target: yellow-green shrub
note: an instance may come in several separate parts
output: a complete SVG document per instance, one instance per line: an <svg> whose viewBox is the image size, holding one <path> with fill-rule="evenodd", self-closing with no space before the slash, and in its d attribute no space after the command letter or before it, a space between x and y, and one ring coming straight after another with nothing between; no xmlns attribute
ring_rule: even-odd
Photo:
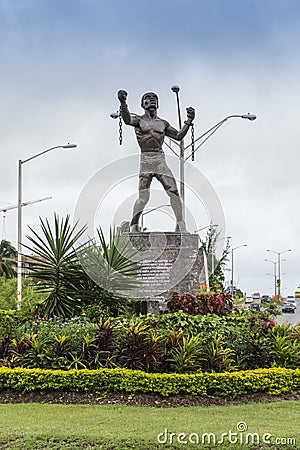
<svg viewBox="0 0 300 450"><path fill-rule="evenodd" d="M179 374L169 374L147 373L140 371L124 369L74 370L65 371L59 370L27 369L19 368L13 369L1 367L0 372L0 390L9 389L26 392L35 390L44 392L64 390L80 392L80 391L102 393L114 392L141 393L153 393L165 396L180 394L235 397L239 395L256 392L263 392L273 395L295 391L300 391L300 369L286 369L282 368L260 369L247 371L215 373Z"/></svg>

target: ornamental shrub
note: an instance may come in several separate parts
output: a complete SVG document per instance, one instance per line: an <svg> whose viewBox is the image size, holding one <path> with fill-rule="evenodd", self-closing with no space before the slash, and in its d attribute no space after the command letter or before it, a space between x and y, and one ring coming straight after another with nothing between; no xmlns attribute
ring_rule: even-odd
<svg viewBox="0 0 300 450"><path fill-rule="evenodd" d="M263 392L270 395L278 395L291 392L300 392L300 369L286 369L280 368L260 369L249 371L214 373L180 374L170 374L146 373L141 371L121 369L77 370L73 369L68 371L35 369L12 369L1 367L0 372L0 389L11 389L23 392L37 391L41 392L66 390L76 392L93 392L104 395L110 392L125 392L130 394L143 393L147 394L152 393L168 396L181 394L186 395L219 396L233 398L238 396L256 392Z"/></svg>
<svg viewBox="0 0 300 450"><path fill-rule="evenodd" d="M176 292L172 292L167 300L167 306L170 312L184 311L189 314L195 315L200 314L204 315L211 314L215 314L220 316L224 316L236 310L230 294L224 292L207 294L203 293L197 293L194 295L190 293L185 293L180 295Z"/></svg>

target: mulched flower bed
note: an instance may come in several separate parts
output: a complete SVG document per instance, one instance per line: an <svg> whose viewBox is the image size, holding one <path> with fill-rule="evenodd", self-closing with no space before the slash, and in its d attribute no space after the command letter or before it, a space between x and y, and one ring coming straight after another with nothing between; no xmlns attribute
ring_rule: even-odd
<svg viewBox="0 0 300 450"><path fill-rule="evenodd" d="M234 399L221 397L206 397L186 395L175 395L167 397L163 397L159 395L137 394L133 396L125 393L110 393L103 397L98 394L92 393L81 393L62 391L56 392L52 391L43 393L35 392L24 393L8 389L0 391L0 403L28 403L33 402L38 403L61 404L123 404L135 406L164 407L170 407L209 406L239 405L253 402L262 403L289 400L300 400L300 393L295 392L276 396L270 396L262 393L248 394Z"/></svg>

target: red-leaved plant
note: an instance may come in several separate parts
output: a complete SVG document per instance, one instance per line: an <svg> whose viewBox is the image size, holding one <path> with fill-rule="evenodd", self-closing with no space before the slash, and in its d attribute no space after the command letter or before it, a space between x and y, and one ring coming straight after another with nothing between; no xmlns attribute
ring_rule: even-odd
<svg viewBox="0 0 300 450"><path fill-rule="evenodd" d="M172 292L167 301L167 306L170 312L176 312L181 310L189 314L195 315L199 314L203 315L212 314L216 314L220 316L225 316L231 312L236 310L231 298L231 294L223 293L205 294L199 293L194 295L189 293L185 293L181 295L176 292Z"/></svg>

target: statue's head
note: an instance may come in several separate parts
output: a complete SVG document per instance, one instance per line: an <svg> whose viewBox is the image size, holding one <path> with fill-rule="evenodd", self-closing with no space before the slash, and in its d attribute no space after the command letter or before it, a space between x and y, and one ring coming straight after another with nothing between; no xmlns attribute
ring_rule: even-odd
<svg viewBox="0 0 300 450"><path fill-rule="evenodd" d="M153 108L158 109L159 105L158 98L157 94L156 94L152 92L147 92L142 96L141 103L142 108L146 110Z"/></svg>

